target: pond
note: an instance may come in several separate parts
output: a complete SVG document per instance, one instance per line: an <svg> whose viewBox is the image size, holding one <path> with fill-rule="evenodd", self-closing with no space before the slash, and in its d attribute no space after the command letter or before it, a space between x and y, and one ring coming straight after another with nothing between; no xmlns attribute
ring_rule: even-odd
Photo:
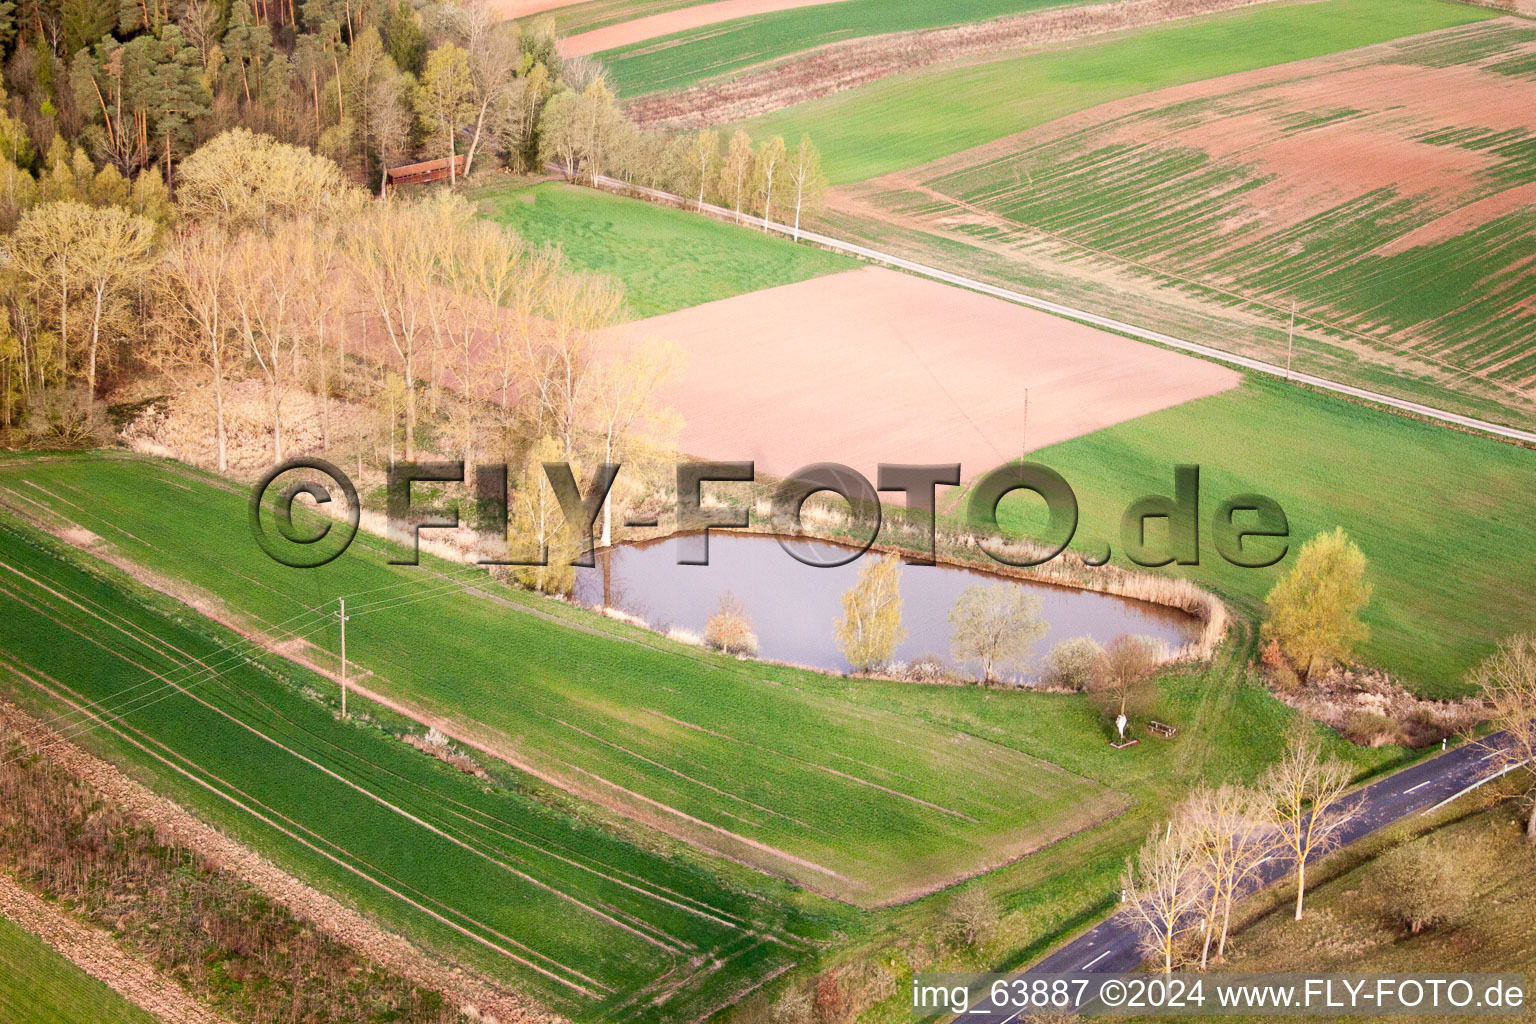
<svg viewBox="0 0 1536 1024"><path fill-rule="evenodd" d="M709 536L709 566L678 565L675 539L614 547L597 553L597 567L577 570L574 598L585 605L607 605L640 617L655 629L679 628L700 634L727 592L742 605L758 638L760 657L837 671L850 669L833 636L836 621L842 616L841 597L854 584L864 559L833 568L809 567L790 556L772 536L718 533ZM1034 677L1033 669L1056 644L1073 637L1090 636L1102 644L1125 633L1156 637L1176 647L1196 638L1200 623L1186 613L1145 602L1098 593L1017 580L953 566L904 566L901 573L902 623L908 634L893 658L900 662L931 654L952 661L948 613L963 590L976 584L1023 587L1039 597L1049 630L1035 645L1031 668L1017 677L1025 681ZM834 562L844 550L830 545L799 541L815 558Z"/></svg>

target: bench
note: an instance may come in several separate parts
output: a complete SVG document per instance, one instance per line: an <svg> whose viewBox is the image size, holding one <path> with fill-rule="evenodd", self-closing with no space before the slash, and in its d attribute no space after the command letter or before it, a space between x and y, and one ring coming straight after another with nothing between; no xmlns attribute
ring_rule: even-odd
<svg viewBox="0 0 1536 1024"><path fill-rule="evenodd" d="M1149 721L1147 727L1149 732L1162 738L1173 738L1177 733L1177 728L1168 724L1157 721Z"/></svg>

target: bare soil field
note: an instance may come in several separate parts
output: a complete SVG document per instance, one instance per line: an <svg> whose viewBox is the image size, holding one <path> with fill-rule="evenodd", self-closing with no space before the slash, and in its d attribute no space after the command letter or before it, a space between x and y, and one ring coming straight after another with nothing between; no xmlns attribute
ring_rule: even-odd
<svg viewBox="0 0 1536 1024"><path fill-rule="evenodd" d="M1117 279L1127 293L1217 297L1229 307L1283 316L1295 300L1302 331L1367 366L1455 385L1512 408L1531 408L1536 356L1528 341L1536 327L1536 236L1529 217L1536 208L1536 24L1508 18L1167 90L1094 108L915 169L836 190L834 213L879 218L968 246L1011 248L1022 262L1035 247L1069 260L1093 277Z"/></svg>
<svg viewBox="0 0 1536 1024"><path fill-rule="evenodd" d="M1033 449L1236 386L1240 375L1224 367L1160 349L1006 302L884 269L868 267L740 296L620 327L630 339L652 336L675 339L688 353L687 369L669 386L668 401L685 419L679 447L690 455L757 462L760 473L782 477L811 462L832 461L850 465L875 482L878 463L960 463L966 480L1020 455L1023 445Z"/></svg>
<svg viewBox="0 0 1536 1024"><path fill-rule="evenodd" d="M690 130L749 118L939 63L984 58L1132 29L1182 18L1198 17L1273 0L1113 0L1107 3L1068 7L978 23L846 40L681 90L640 97L626 104L628 117L643 125ZM574 41L640 24L642 20L566 39L562 52L596 52L622 43L607 42L601 47L565 51Z"/></svg>
<svg viewBox="0 0 1536 1024"><path fill-rule="evenodd" d="M754 15L838 2L843 0L717 0L712 2L638 18L566 37L560 43L561 54L568 57L587 55L622 46ZM549 7L562 5L544 0L531 0Z"/></svg>

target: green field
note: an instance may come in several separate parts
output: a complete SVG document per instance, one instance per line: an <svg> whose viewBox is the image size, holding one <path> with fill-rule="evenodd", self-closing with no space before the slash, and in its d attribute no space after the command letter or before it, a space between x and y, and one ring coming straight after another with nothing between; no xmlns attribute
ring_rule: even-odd
<svg viewBox="0 0 1536 1024"><path fill-rule="evenodd" d="M0 1020L8 1024L154 1024L156 1018L130 1003L103 983L85 973L34 936L0 916Z"/></svg>
<svg viewBox="0 0 1536 1024"><path fill-rule="evenodd" d="M1072 5L1056 0L920 0L842 0L836 3L752 16L611 49L597 55L608 68L620 94L625 97L681 87L828 44L882 34L920 30L987 20L1052 7Z"/></svg>
<svg viewBox="0 0 1536 1024"><path fill-rule="evenodd" d="M833 184L852 182L918 165L1025 130L1097 104L1166 87L1317 56L1492 17L1495 13L1443 0L1323 0L1313 3L1263 6L1147 30L1101 42L967 66L942 68L884 80L827 98L792 107L742 124L754 137L811 135L823 153L825 170Z"/></svg>
<svg viewBox="0 0 1536 1024"><path fill-rule="evenodd" d="M0 683L61 733L135 769L155 789L190 807L316 885L371 913L385 926L539 995L550 1005L580 1017L621 1015L626 1019L692 1019L735 987L802 957L820 927L785 907L766 883L756 891L722 884L688 858L639 847L553 805L526 778L502 771L482 781L416 751L378 727L341 723L319 693L335 687L274 657L111 570L88 572L58 556L58 545L6 518L0 525ZM349 709L384 725L395 719L357 699ZM62 711L65 699L94 706L99 719ZM658 1006L649 1005L662 978L678 990ZM719 969L697 969L715 959Z"/></svg>
<svg viewBox="0 0 1536 1024"><path fill-rule="evenodd" d="M647 16L697 5L712 0L591 0L557 9L544 16L553 17L557 34L565 36Z"/></svg>
<svg viewBox="0 0 1536 1024"><path fill-rule="evenodd" d="M662 206L561 183L549 182L537 185L491 186L474 193L483 215L509 227L533 244L558 246L573 267L614 276L625 285L627 310L636 317L649 317L764 288L788 284L857 266L856 261L821 250L796 245L785 239Z"/></svg>
<svg viewBox="0 0 1536 1024"><path fill-rule="evenodd" d="M951 730L844 701L838 683L793 670L752 667L506 588L473 598L443 580L484 575L466 568L390 566L384 544L362 535L346 556L316 571L288 569L269 559L249 537L244 492L163 463L93 458L19 463L0 469L0 500L17 509L47 505L59 529L70 523L90 531L140 565L213 594L245 622L281 636L274 624L320 616L311 656L329 659L336 646L335 628L323 619L338 597L349 597L348 659L372 673L365 685L485 734L498 753L572 791L694 843L862 905L887 901L964 876L1008 849L1027 849L1090 825L1124 806L1125 798L1028 751L965 739ZM423 588L416 600L369 599L380 588ZM976 783L956 789L957 774Z"/></svg>
<svg viewBox="0 0 1536 1024"><path fill-rule="evenodd" d="M825 782L781 762L794 757L830 758L846 774L884 769L887 786L939 799L968 813L1008 801L1015 835L1038 836L1115 811L1131 793L1130 811L989 872L982 881L1006 910L992 947L997 965L1015 965L1112 906L1116 873L1145 832L1194 779L1253 779L1278 753L1295 713L1271 697L1247 669L1255 644L1245 621L1216 661L1167 674L1156 714L1183 727L1179 739L1116 751L1104 744L1104 725L1085 697L843 679L713 657L568 606L486 584L476 596L447 580L452 570L426 557L421 568L387 569L382 544L365 536L335 565L343 574L274 572L244 532L244 491L173 464L125 456L20 457L0 467L0 503L55 529L84 526L101 537L89 550L129 558L227 597L222 614L300 628L317 660L336 643L328 615L337 585L350 595L349 657L365 685L401 692L463 721L521 714L520 755L546 739L535 712L555 716L635 752L645 737L617 734L615 723L649 718L647 756L833 831L889 872L894 861L981 840L976 826L842 788L843 805L829 810ZM169 598L143 591L112 570L90 578L50 554L58 544L18 525L0 531L0 565L22 570L55 593L9 574L0 615L0 651L71 679L71 685L125 715L119 739L101 729L75 736L299 873L432 948L516 980L581 1017L622 1016L665 955L571 906L552 911L494 864L428 830L430 824L561 889L625 911L625 919L728 957L725 968L685 986L656 1015L685 1018L837 934L837 957L870 955L894 964L904 937L933 933L950 897L943 892L897 907L860 915L716 860L709 874L683 848L573 802L485 757L493 785L459 774L388 737L407 723L354 695L352 705L381 728L337 723L334 685L272 657L241 664L211 653L234 639ZM155 743L200 779L244 790L308 840L394 878L438 908L577 963L617 990L596 1001L579 998L434 922L176 774L128 739ZM775 756L746 765L724 761L707 738L635 712L685 708L719 733L774 746ZM751 922L786 945L731 945L732 931L648 899L661 889ZM1356 748L1319 729L1329 748L1367 773L1402 763L1403 750ZM943 738L946 773L928 783L926 755L913 744ZM123 655L195 685L195 698L169 691ZM216 658L229 671L213 681L175 665ZM600 761L573 741L557 752L586 768ZM346 782L383 796L424 824L404 820ZM714 793L741 829L752 810ZM576 663L592 688L554 680ZM81 630L78 643L59 645L59 621ZM1017 764L1038 765L1035 776L1009 775ZM276 743L251 733L221 713L258 728ZM489 668L484 646L505 659Z"/></svg>
<svg viewBox="0 0 1536 1024"><path fill-rule="evenodd" d="M1193 463L1201 466L1202 563L1197 567L1172 567L1254 611L1293 557L1269 569L1235 568L1211 547L1209 519L1222 499L1254 491L1277 500L1289 515L1292 557L1303 539L1338 525L1344 527L1366 554L1375 595L1365 615L1373 634L1361 653L1365 660L1405 676L1410 686L1429 696L1463 693L1464 673L1506 635L1528 629L1536 618L1536 592L1529 575L1536 549L1536 452L1385 413L1266 379L1250 379L1238 389L1169 409L1033 452L1032 458L1060 471L1074 487L1082 510L1078 539L1088 549L1114 544L1117 564L1130 565L1119 550L1119 516L1142 493L1172 494L1174 464ZM1004 528L1036 530L1044 523L1034 506L1005 506Z"/></svg>
<svg viewBox="0 0 1536 1024"><path fill-rule="evenodd" d="M1474 219L1439 241L1397 246L1453 209L1471 209L1536 181L1536 134L1449 126L1419 85L1350 99L1343 91L1363 74L1421 76L1422 81L1456 82L1468 95L1466 117L1477 124L1476 97L1497 97L1519 76L1536 88L1536 69L1520 75L1500 69L1503 58L1536 41L1536 29L1499 20L1379 48L1339 71L1298 70L1295 77L1260 86L1246 81L1198 98L1180 98L1129 113L1111 113L1060 138L1023 139L1015 151L957 158L932 167L921 191L895 189L879 201L895 213L934 222L969 210L995 213L1000 221L960 229L980 245L1013 239L1007 223L1079 246L1084 258L1114 257L1110 264L1134 276L1165 272L1169 284L1223 290L1281 310L1294 299L1304 324L1318 322L1379 348L1384 362L1411 352L1432 366L1441 361L1450 382L1474 373L1515 393L1536 371L1536 355L1527 342L1536 330L1536 239L1529 206L1479 223ZM1297 153L1336 145L1343 134L1366 145L1392 147L1418 164L1443 159L1447 149L1475 152L1480 170L1457 189L1448 185L1430 194L1356 184L1348 167L1335 179L1295 169L1280 173L1253 152ZM1236 153L1214 156L1193 139L1224 131L1241 131L1248 142ZM1276 194L1303 193L1309 201L1276 211ZM1285 95L1302 89L1315 99L1288 102Z"/></svg>

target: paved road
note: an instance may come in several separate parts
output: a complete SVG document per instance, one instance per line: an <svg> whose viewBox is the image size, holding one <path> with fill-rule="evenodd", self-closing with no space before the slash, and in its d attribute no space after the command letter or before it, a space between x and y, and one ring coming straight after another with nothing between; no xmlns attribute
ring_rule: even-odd
<svg viewBox="0 0 1536 1024"><path fill-rule="evenodd" d="M1489 765L1491 754L1480 745L1468 744L1428 759L1365 787L1348 797L1349 802L1363 804L1363 810L1341 830L1342 843L1349 844L1393 822L1434 807L1497 773ZM1057 974L1130 972L1142 962L1137 931L1127 912L1121 911L1029 967L1028 973ZM965 1021L980 1024L1008 1024L1018 1016L1018 1012L1007 1014L968 1014ZM1266 885L1290 874L1290 864L1275 861L1260 873Z"/></svg>
<svg viewBox="0 0 1536 1024"><path fill-rule="evenodd" d="M1514 428L1395 397L1305 373L1287 371L1283 366L1239 355L1136 326L1009 289L1002 288L887 253L819 233L804 231L796 233L793 227L744 214L740 219L745 223L907 271L1178 350L1185 351L1256 372L1288 378L1316 388L1360 399L1428 418L1506 438L1536 444L1536 432ZM662 191L628 184L612 177L598 176L595 184L605 190L636 193L674 205L695 208L696 203ZM737 219L735 212L704 203L704 211L725 219Z"/></svg>

